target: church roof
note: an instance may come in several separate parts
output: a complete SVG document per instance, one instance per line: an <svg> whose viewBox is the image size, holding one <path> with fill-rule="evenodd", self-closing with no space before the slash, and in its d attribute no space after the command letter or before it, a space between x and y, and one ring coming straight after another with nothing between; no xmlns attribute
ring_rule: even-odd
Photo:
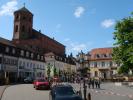
<svg viewBox="0 0 133 100"><path fill-rule="evenodd" d="M1 37L0 38L0 43L11 46L16 46L13 44L12 43L10 40L5 39Z"/></svg>
<svg viewBox="0 0 133 100"><path fill-rule="evenodd" d="M25 6L16 11L14 12L27 12L31 14L32 14Z"/></svg>

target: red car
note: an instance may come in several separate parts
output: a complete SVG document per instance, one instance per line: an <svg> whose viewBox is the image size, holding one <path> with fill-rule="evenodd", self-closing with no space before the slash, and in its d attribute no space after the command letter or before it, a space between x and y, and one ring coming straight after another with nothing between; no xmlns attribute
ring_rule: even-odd
<svg viewBox="0 0 133 100"><path fill-rule="evenodd" d="M33 84L33 85L36 90L41 89L50 89L50 84L47 80L43 79L38 79L34 81Z"/></svg>

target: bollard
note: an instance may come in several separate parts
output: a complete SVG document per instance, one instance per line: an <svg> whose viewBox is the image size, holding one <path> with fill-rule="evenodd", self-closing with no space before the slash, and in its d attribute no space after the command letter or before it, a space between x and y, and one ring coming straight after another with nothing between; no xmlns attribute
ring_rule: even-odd
<svg viewBox="0 0 133 100"><path fill-rule="evenodd" d="M91 100L91 95L92 94L88 93L88 100Z"/></svg>

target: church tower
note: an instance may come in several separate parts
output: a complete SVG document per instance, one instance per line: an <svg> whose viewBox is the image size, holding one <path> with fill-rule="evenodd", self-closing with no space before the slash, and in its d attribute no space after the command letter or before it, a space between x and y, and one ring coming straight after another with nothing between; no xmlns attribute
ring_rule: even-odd
<svg viewBox="0 0 133 100"><path fill-rule="evenodd" d="M14 12L14 27L13 36L13 40L19 40L17 39L21 40L24 39L28 39L32 37L32 33L33 19L33 15L29 10L25 8L25 5L24 7Z"/></svg>

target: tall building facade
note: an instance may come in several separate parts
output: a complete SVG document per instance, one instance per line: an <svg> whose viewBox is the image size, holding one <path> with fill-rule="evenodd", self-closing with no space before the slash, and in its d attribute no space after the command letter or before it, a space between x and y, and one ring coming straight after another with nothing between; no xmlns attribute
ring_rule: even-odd
<svg viewBox="0 0 133 100"><path fill-rule="evenodd" d="M90 69L90 76L93 77L99 77L103 79L110 79L114 76L113 75L117 74L117 69L119 68L119 64L117 64L113 61L112 56L112 49L114 48L95 48L97 49L93 49L88 53L88 57Z"/></svg>
<svg viewBox="0 0 133 100"><path fill-rule="evenodd" d="M24 47L33 51L38 52L45 53L52 52L56 54L56 55L65 56L65 46L52 38L49 37L41 33L41 31L36 31L38 30L33 29L33 14L26 8L24 7L14 12L14 23L13 40L13 44L17 45L18 46Z"/></svg>

